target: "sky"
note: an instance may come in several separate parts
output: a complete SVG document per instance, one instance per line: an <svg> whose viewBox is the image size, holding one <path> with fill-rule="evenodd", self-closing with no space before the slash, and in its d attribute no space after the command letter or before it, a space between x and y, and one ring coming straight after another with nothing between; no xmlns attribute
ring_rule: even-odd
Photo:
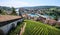
<svg viewBox="0 0 60 35"><path fill-rule="evenodd" d="M11 7L25 7L38 6L60 6L60 0L0 0L0 6L4 6Z"/></svg>

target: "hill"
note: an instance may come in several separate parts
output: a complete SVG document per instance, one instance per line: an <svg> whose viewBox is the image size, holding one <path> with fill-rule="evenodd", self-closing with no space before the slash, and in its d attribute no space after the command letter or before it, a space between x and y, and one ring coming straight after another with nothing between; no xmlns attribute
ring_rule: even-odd
<svg viewBox="0 0 60 35"><path fill-rule="evenodd" d="M4 6L0 6L0 9L7 10L7 11L11 11L11 8L9 7Z"/></svg>
<svg viewBox="0 0 60 35"><path fill-rule="evenodd" d="M26 20L25 23L26 23L25 32L24 31L23 35L60 35L60 30L56 28L49 25L43 24L43 23L30 20Z"/></svg>
<svg viewBox="0 0 60 35"><path fill-rule="evenodd" d="M46 9L51 8L59 8L60 10L60 7L58 6L36 6L32 7L22 7L20 8L31 9L43 9L48 8Z"/></svg>

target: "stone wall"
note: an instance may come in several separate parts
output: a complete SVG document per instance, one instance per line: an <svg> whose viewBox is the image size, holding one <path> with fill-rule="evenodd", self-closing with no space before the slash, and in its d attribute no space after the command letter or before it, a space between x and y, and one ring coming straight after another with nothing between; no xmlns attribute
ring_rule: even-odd
<svg viewBox="0 0 60 35"><path fill-rule="evenodd" d="M5 25L0 27L0 34L1 35L1 34L6 35L13 26L15 28L16 27L18 22L22 22L23 20L24 19L20 19L18 20Z"/></svg>

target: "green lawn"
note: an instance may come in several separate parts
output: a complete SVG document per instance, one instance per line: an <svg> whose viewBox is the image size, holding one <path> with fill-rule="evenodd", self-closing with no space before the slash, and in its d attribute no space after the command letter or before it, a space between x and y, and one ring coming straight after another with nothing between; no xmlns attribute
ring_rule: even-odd
<svg viewBox="0 0 60 35"><path fill-rule="evenodd" d="M60 35L60 30L56 28L46 24L43 24L43 23L30 20L25 20L26 25L25 32L24 31L23 35Z"/></svg>

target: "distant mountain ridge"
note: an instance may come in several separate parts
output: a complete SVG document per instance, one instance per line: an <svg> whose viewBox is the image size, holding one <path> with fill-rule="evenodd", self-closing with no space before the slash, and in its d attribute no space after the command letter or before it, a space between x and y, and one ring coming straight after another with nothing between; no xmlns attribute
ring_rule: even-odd
<svg viewBox="0 0 60 35"><path fill-rule="evenodd" d="M21 8L28 9L39 9L50 8L59 8L60 10L60 6L34 6L32 7L24 7L14 8L17 9ZM13 10L9 7L3 6L0 6L0 9L2 9L10 11Z"/></svg>
<svg viewBox="0 0 60 35"><path fill-rule="evenodd" d="M7 11L11 11L11 8L9 7L4 6L0 6L0 9L7 10Z"/></svg>
<svg viewBox="0 0 60 35"><path fill-rule="evenodd" d="M22 7L20 8L31 9L35 9L40 8L38 9L49 8L59 8L60 10L60 6L35 6L33 7Z"/></svg>

